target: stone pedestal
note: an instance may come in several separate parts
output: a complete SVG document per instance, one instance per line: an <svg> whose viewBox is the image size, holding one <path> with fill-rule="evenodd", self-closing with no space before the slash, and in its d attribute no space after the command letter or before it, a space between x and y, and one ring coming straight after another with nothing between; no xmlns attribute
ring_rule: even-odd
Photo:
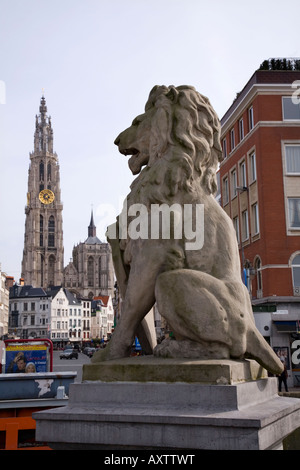
<svg viewBox="0 0 300 470"><path fill-rule="evenodd" d="M277 378L266 378L266 372L254 361L223 361L173 360L145 357L89 365L84 368L83 375L84 383L71 385L68 405L58 409L48 410L34 414L37 423L36 440L46 442L55 449L96 449L125 450L140 449L159 450L219 450L280 449L284 438L300 426L300 400L277 396Z"/></svg>

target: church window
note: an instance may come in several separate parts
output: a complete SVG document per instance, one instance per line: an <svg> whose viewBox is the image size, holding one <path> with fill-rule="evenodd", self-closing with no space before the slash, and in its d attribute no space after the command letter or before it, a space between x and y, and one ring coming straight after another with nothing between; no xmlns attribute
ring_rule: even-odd
<svg viewBox="0 0 300 470"><path fill-rule="evenodd" d="M47 170L47 177L48 181L51 181L51 163L48 163Z"/></svg>
<svg viewBox="0 0 300 470"><path fill-rule="evenodd" d="M41 262L41 270L40 268L41 276L41 280L40 285L43 286L44 282L44 257L41 253L40 264Z"/></svg>
<svg viewBox="0 0 300 470"><path fill-rule="evenodd" d="M94 261L93 257L89 257L88 260L88 286L93 286L94 284Z"/></svg>
<svg viewBox="0 0 300 470"><path fill-rule="evenodd" d="M48 261L48 285L54 285L54 280L55 262L55 257L52 255L50 255Z"/></svg>
<svg viewBox="0 0 300 470"><path fill-rule="evenodd" d="M54 216L50 216L48 226L48 247L51 248L55 247L55 223Z"/></svg>
<svg viewBox="0 0 300 470"><path fill-rule="evenodd" d="M44 216L40 215L40 247L44 246L43 245L43 230L44 228L43 217Z"/></svg>
<svg viewBox="0 0 300 470"><path fill-rule="evenodd" d="M40 174L40 181L44 181L44 163L42 162L40 162L39 170Z"/></svg>

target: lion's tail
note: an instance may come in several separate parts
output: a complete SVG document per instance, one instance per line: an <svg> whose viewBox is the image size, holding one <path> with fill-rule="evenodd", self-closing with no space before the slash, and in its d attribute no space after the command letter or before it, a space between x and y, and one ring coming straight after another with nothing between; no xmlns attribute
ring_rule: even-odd
<svg viewBox="0 0 300 470"><path fill-rule="evenodd" d="M265 368L270 372L276 375L282 374L283 369L283 365L279 358L259 332L255 327L248 330L247 337L247 347L245 356L254 359Z"/></svg>

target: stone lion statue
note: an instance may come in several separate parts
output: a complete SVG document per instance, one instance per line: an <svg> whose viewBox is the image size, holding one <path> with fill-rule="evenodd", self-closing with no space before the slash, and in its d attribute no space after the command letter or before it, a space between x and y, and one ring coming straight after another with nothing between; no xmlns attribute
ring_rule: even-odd
<svg viewBox="0 0 300 470"><path fill-rule="evenodd" d="M146 350L155 355L169 357L190 357L204 359L252 358L272 373L279 374L282 370L282 365L278 357L256 329L248 292L241 280L239 252L232 221L214 198L217 187L216 172L218 163L222 158L219 120L208 99L200 94L192 86L155 86L150 93L144 113L136 117L129 128L123 131L115 140L121 154L130 155L129 166L134 175L138 175L132 184L122 212L114 225L108 228L108 239L111 244L116 275L123 301L122 313L111 340L106 348L93 356L92 363L129 356L134 336L138 335ZM177 208L192 208L191 225L202 231L202 243L193 245L183 229L182 236L176 236L175 230L167 237L163 236L163 228L153 237L153 227L152 207L171 206L175 204ZM164 341L156 346L145 318L155 303L160 313L166 320L175 337ZM124 220L127 227L134 221L132 207L140 208L139 222L144 228L140 235L130 236L130 231L120 233ZM196 220L198 207L203 208L202 225ZM175 226L175 215L170 224L173 230ZM184 216L179 222L185 224Z"/></svg>

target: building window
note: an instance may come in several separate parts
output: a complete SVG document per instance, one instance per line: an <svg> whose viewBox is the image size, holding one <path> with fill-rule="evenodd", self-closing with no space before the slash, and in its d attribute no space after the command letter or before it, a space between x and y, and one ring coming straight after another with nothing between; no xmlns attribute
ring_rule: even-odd
<svg viewBox="0 0 300 470"><path fill-rule="evenodd" d="M48 285L50 286L52 285L53 287L54 283L55 263L55 257L52 255L50 255L48 259Z"/></svg>
<svg viewBox="0 0 300 470"><path fill-rule="evenodd" d="M246 168L245 161L243 161L240 165L240 185L244 188L248 187L247 186L246 175Z"/></svg>
<svg viewBox="0 0 300 470"><path fill-rule="evenodd" d="M256 155L254 151L249 155L250 171L250 181L251 183L255 181L256 181Z"/></svg>
<svg viewBox="0 0 300 470"><path fill-rule="evenodd" d="M296 291L298 296L300 293L300 254L297 254L292 261L292 278L293 282L294 294Z"/></svg>
<svg viewBox="0 0 300 470"><path fill-rule="evenodd" d="M239 121L239 137L240 141L243 140L244 136L244 126L243 119L242 117Z"/></svg>
<svg viewBox="0 0 300 470"><path fill-rule="evenodd" d="M48 247L50 248L54 248L55 244L55 223L54 216L50 216L49 218L48 227Z"/></svg>
<svg viewBox="0 0 300 470"><path fill-rule="evenodd" d="M227 177L223 179L223 203L224 205L228 203L229 202L229 198L228 183L228 179Z"/></svg>
<svg viewBox="0 0 300 470"><path fill-rule="evenodd" d="M292 98L293 97L284 97L282 98L283 110L283 120L300 120L300 104L296 103L293 103Z"/></svg>
<svg viewBox="0 0 300 470"><path fill-rule="evenodd" d="M225 159L227 156L227 147L226 138L224 138L222 143L223 153L223 158Z"/></svg>
<svg viewBox="0 0 300 470"><path fill-rule="evenodd" d="M253 234L255 235L259 233L259 220L258 205L256 202L252 207L252 214L253 226L254 232Z"/></svg>
<svg viewBox="0 0 300 470"><path fill-rule="evenodd" d="M233 170L231 173L231 195L233 199L237 194L237 177L236 170Z"/></svg>
<svg viewBox="0 0 300 470"><path fill-rule="evenodd" d="M238 244L240 242L239 227L239 220L237 215L234 219L233 217L233 223L236 234Z"/></svg>
<svg viewBox="0 0 300 470"><path fill-rule="evenodd" d="M248 210L246 210L242 212L242 241L246 241L249 237L249 232L248 215Z"/></svg>
<svg viewBox="0 0 300 470"><path fill-rule="evenodd" d="M231 152L235 147L235 136L234 129L231 129L230 134L230 138Z"/></svg>
<svg viewBox="0 0 300 470"><path fill-rule="evenodd" d="M51 181L51 163L48 163L47 168L47 178L48 182Z"/></svg>
<svg viewBox="0 0 300 470"><path fill-rule="evenodd" d="M286 166L286 173L289 174L300 174L300 145L287 145L285 146Z"/></svg>
<svg viewBox="0 0 300 470"><path fill-rule="evenodd" d="M87 271L88 277L88 286L93 286L94 284L94 261L93 257L89 257L88 262L88 267Z"/></svg>
<svg viewBox="0 0 300 470"><path fill-rule="evenodd" d="M249 132L253 129L254 125L254 118L253 111L253 107L251 106L248 110L248 116L249 128Z"/></svg>
<svg viewBox="0 0 300 470"><path fill-rule="evenodd" d="M40 181L44 181L44 164L41 160L39 167L40 179Z"/></svg>
<svg viewBox="0 0 300 470"><path fill-rule="evenodd" d="M43 229L44 231L43 217L44 216L40 215L40 247L43 247Z"/></svg>
<svg viewBox="0 0 300 470"><path fill-rule="evenodd" d="M300 198L288 198L288 202L289 220L289 227L292 228L300 229Z"/></svg>

